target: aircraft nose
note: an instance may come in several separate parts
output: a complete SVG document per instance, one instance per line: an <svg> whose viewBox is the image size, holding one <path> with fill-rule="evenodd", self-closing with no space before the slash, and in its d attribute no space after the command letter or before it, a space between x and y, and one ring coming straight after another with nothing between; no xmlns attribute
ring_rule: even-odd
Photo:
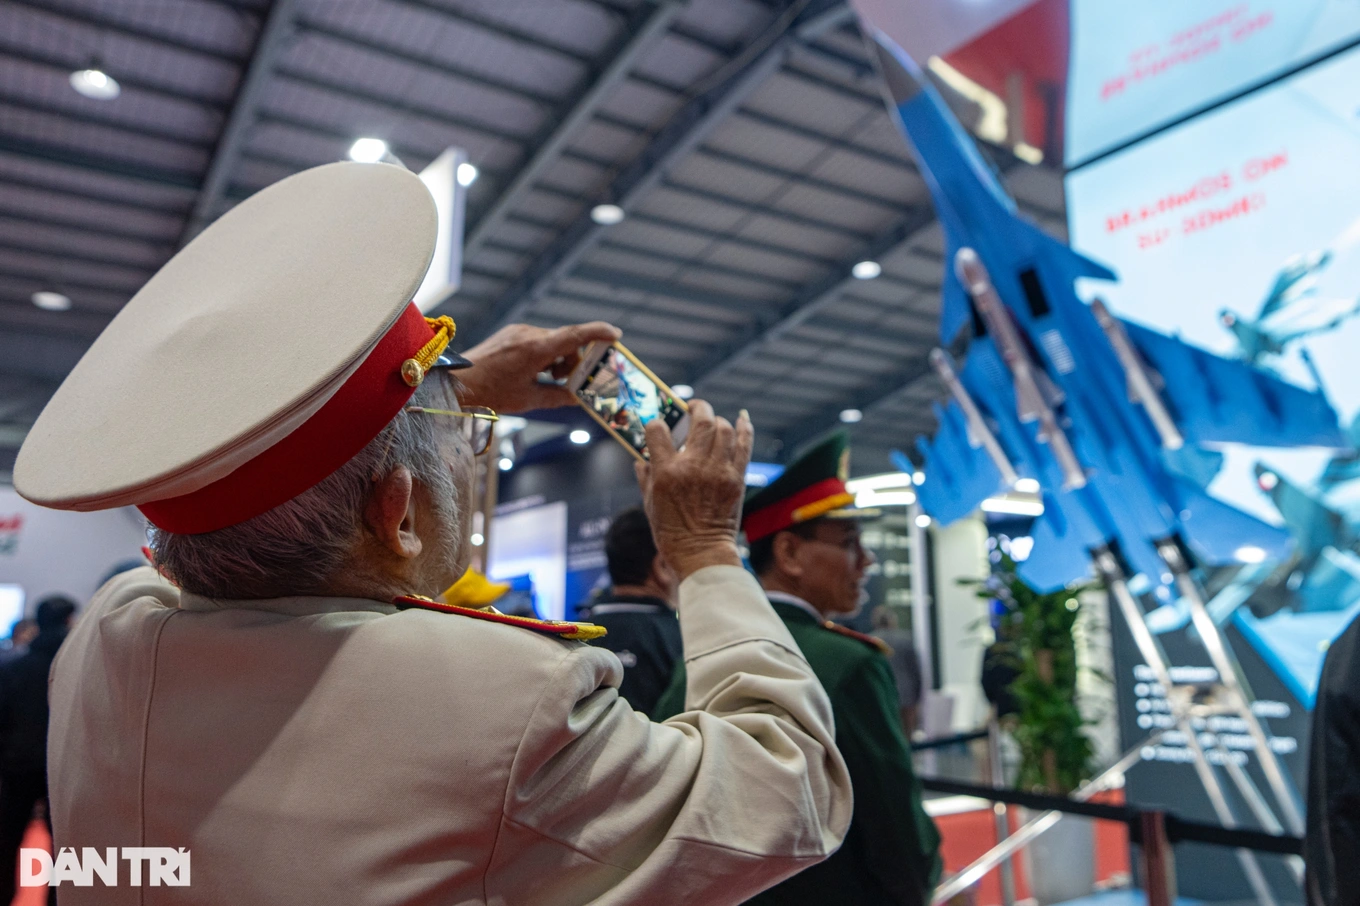
<svg viewBox="0 0 1360 906"><path fill-rule="evenodd" d="M871 57L876 58L888 94L894 106L900 106L917 96L922 90L925 76L915 61L878 29L870 28L865 36Z"/></svg>

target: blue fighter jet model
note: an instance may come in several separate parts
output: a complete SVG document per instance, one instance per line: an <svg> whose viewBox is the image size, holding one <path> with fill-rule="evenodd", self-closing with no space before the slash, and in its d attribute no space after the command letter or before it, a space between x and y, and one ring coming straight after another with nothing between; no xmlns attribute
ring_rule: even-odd
<svg viewBox="0 0 1360 906"><path fill-rule="evenodd" d="M1032 527L1033 553L1020 567L1021 577L1038 590L1050 592L1089 575L1095 552L1114 551L1129 577L1142 573L1152 585L1169 584L1182 565L1235 563L1243 554L1281 559L1290 547L1290 535L1208 495L1204 489L1221 459L1211 445L1233 442L1265 446L1343 446L1336 415L1322 393L1298 387L1237 360L1225 359L1113 316L1099 300L1088 306L1075 295L1074 282L1079 277L1115 280L1113 272L1053 239L1018 214L1014 203L914 61L880 33L870 43L878 58L890 106L913 149L946 235L948 265L942 290L941 343L950 347L972 325L966 363L959 369L943 349L933 352L932 365L953 397L948 406L935 408L939 426L933 437L916 442L928 476L918 495L924 511L945 525L974 511L982 501L1024 477L1039 481L1045 510Z"/></svg>
<svg viewBox="0 0 1360 906"><path fill-rule="evenodd" d="M1333 255L1329 249L1292 257L1279 272L1254 320L1227 309L1220 311L1220 321L1234 336L1239 346L1241 359L1251 364L1257 364L1267 357L1283 355L1289 345L1311 336L1334 330L1360 313L1360 298L1325 298L1317 293L1316 275L1331 263Z"/></svg>

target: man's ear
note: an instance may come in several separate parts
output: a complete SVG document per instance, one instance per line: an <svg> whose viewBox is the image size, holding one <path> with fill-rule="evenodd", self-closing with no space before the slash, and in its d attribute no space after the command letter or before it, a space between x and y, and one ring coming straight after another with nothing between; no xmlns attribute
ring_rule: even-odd
<svg viewBox="0 0 1360 906"><path fill-rule="evenodd" d="M398 557L412 559L419 555L423 545L416 531L416 505L413 476L406 466L398 465L383 478L376 479L364 511L365 524L380 544Z"/></svg>
<svg viewBox="0 0 1360 906"><path fill-rule="evenodd" d="M804 573L804 569L798 555L803 540L793 532L781 531L775 535L773 543L773 558L775 566L782 572L792 577L801 578Z"/></svg>

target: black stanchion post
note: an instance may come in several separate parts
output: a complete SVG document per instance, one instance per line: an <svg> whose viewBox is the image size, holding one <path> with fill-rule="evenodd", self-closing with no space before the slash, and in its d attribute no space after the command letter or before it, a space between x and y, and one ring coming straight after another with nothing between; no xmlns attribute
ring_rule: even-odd
<svg viewBox="0 0 1360 906"><path fill-rule="evenodd" d="M1156 811L1144 811L1139 815L1141 835L1141 861L1148 906L1170 906L1174 902L1176 889L1174 855L1167 837L1164 812Z"/></svg>

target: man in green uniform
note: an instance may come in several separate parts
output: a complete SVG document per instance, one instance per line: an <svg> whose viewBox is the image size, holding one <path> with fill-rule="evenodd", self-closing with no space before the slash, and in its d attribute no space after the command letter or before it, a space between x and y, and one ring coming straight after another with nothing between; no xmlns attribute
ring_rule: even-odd
<svg viewBox="0 0 1360 906"><path fill-rule="evenodd" d="M836 434L794 463L774 482L747 498L742 526L750 546L750 562L774 608L790 632L832 701L837 745L845 758L855 795L854 817L843 846L832 857L753 898L753 904L853 904L857 906L924 906L940 874L939 833L922 808L920 787L913 769L910 747L901 726L895 681L882 641L831 623L831 616L856 612L862 602L864 574L874 558L861 545L855 511L843 509L854 501L845 486L848 451L846 435ZM657 706L654 719L663 720L683 710L686 679L683 663Z"/></svg>

